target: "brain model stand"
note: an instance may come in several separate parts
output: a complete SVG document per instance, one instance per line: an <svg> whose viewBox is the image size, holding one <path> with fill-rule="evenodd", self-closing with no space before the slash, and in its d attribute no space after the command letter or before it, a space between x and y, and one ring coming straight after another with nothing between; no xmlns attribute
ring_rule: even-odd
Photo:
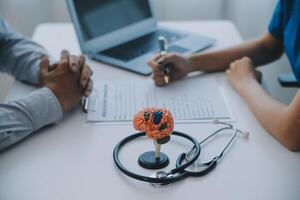
<svg viewBox="0 0 300 200"><path fill-rule="evenodd" d="M149 151L144 153L139 156L138 162L141 167L148 169L160 169L166 167L169 163L169 159L167 155L161 152L161 145L167 143L170 139L170 135L172 134L174 127L174 122L173 117L169 111L165 109L157 108L146 108L136 114L133 120L134 128L139 131L145 132L148 137L154 141L155 151Z"/></svg>

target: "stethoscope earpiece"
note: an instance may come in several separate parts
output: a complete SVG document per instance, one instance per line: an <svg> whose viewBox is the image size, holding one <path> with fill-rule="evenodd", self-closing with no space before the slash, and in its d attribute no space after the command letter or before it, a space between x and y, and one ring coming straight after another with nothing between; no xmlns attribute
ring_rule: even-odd
<svg viewBox="0 0 300 200"><path fill-rule="evenodd" d="M243 132L243 134L244 138L249 139L250 133L248 132Z"/></svg>

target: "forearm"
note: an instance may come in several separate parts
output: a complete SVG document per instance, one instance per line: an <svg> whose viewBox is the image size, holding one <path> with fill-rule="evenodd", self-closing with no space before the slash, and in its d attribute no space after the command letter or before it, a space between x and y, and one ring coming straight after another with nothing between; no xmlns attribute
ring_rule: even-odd
<svg viewBox="0 0 300 200"><path fill-rule="evenodd" d="M295 117L296 109L300 110L298 104L298 108L293 108L293 105L287 106L269 96L263 89L255 79L249 81L240 89L239 93L245 100L257 119L266 130L275 138L282 144L289 149L295 151L300 151L300 121L299 114Z"/></svg>
<svg viewBox="0 0 300 200"><path fill-rule="evenodd" d="M0 151L18 142L35 131L46 125L54 123L58 121L62 118L62 111L59 103L53 93L47 88L42 88L22 99L18 100L11 101L7 104L0 104Z"/></svg>
<svg viewBox="0 0 300 200"><path fill-rule="evenodd" d="M35 85L39 84L39 66L41 59L42 55L48 54L47 53L44 48L39 45L31 40L26 38L21 35L14 32L10 29L4 21L0 19L0 43L1 41L0 50L0 71L8 73L12 75L17 79L31 84L35 84Z"/></svg>
<svg viewBox="0 0 300 200"><path fill-rule="evenodd" d="M261 39L251 41L243 43L239 45L222 50L200 54L193 55L189 59L193 66L195 71L203 71L208 72L223 71L229 67L230 63L243 57L249 57L253 61L255 66L259 66L273 61L280 57L282 53L282 48L279 41L278 41L270 35L268 34Z"/></svg>

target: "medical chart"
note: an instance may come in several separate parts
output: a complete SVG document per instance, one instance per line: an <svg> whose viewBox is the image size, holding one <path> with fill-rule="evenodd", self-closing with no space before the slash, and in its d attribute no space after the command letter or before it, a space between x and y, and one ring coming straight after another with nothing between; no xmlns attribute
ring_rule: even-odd
<svg viewBox="0 0 300 200"><path fill-rule="evenodd" d="M88 111L87 120L90 122L130 122L133 118L136 112L146 107L154 106L155 107L162 107L171 111L176 121L197 120L230 119L231 117L226 104L224 95L221 93L219 85L215 77L209 76L209 77L202 76L198 77L191 77L171 84L165 87L159 87L155 86L152 80L136 81L115 81L95 82L93 91L88 100Z"/></svg>

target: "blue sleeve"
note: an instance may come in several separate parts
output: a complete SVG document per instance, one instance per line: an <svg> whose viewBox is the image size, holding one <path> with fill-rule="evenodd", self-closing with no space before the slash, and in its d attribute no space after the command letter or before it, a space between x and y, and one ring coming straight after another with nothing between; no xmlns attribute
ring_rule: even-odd
<svg viewBox="0 0 300 200"><path fill-rule="evenodd" d="M283 38L283 32L284 28L283 21L284 23L283 8L283 0L279 0L276 7L268 29L270 34L278 39L282 40Z"/></svg>

